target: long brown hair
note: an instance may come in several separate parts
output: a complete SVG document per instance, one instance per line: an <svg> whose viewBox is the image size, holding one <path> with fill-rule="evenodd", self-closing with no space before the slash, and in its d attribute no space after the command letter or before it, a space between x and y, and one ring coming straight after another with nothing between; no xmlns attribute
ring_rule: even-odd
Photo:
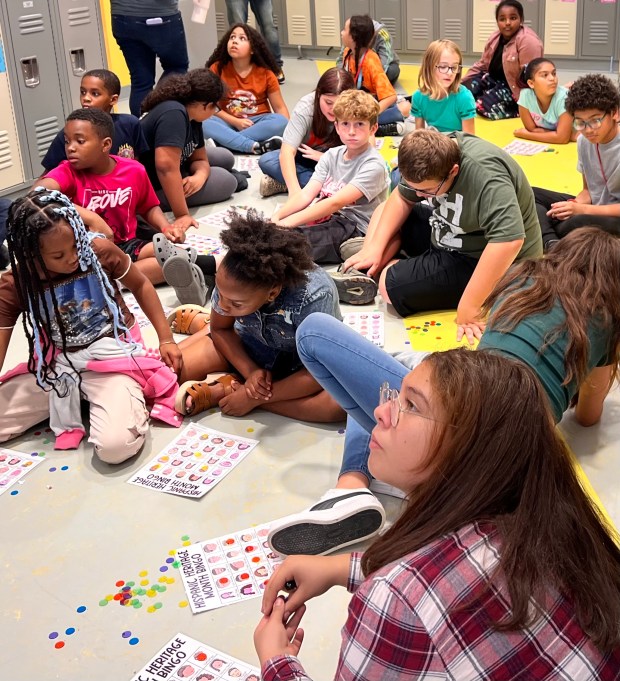
<svg viewBox="0 0 620 681"><path fill-rule="evenodd" d="M217 74L221 76L223 68L229 63L232 62L232 58L228 52L227 44L233 31L237 28L242 28L248 39L251 49L251 63L269 70L278 75L281 70L268 46L260 33L249 25L242 23L236 23L223 35L218 44L206 63L206 68L208 68L217 62Z"/></svg>
<svg viewBox="0 0 620 681"><path fill-rule="evenodd" d="M411 492L404 513L387 532L369 547L361 561L366 575L421 548L448 533L452 533L473 522L490 522L497 528L501 544L498 570L492 578L507 584L512 616L492 624L499 630L522 629L536 619L531 599L543 604L547 589L559 589L572 603L580 626L601 650L610 650L620 643L620 552L598 509L580 486L567 447L556 432L547 397L535 374L522 363L485 350L459 349L434 353L423 361L430 363L433 397L442 407L451 428L437 424L427 462L428 478Z"/></svg>
<svg viewBox="0 0 620 681"><path fill-rule="evenodd" d="M565 332L568 340L565 355L565 375L563 386L575 381L579 385L587 376L589 351L588 327L594 325L609 334L609 364L613 366L612 382L617 375L620 356L620 238L595 227L583 227L571 232L558 242L550 252L542 259L524 261L512 267L496 286L484 305L485 314L490 311L489 324L499 331L509 331L527 316L548 312L558 302L565 312L565 322L557 328L550 330L545 338L542 350Z"/></svg>
<svg viewBox="0 0 620 681"><path fill-rule="evenodd" d="M360 61L364 51L371 48L375 36L374 23L371 17L367 15L354 15L349 18L349 32L355 44L354 55L354 66L356 72L359 67Z"/></svg>
<svg viewBox="0 0 620 681"><path fill-rule="evenodd" d="M439 83L437 75L436 67L439 63L444 50L450 50L458 57L460 69L456 75L454 81L447 90L447 94L454 94L458 92L460 86L462 70L462 54L458 45L450 40L437 40L430 43L423 55L418 78L418 88L424 94L429 95L432 100L440 100L446 96L446 89Z"/></svg>
<svg viewBox="0 0 620 681"><path fill-rule="evenodd" d="M353 77L349 72L342 68L332 67L323 73L316 86L314 102L312 124L311 129L315 137L324 141L323 147L329 148L342 145L342 143L336 132L332 123L325 118L320 109L320 97L323 95L332 95L336 96L347 90L356 88Z"/></svg>

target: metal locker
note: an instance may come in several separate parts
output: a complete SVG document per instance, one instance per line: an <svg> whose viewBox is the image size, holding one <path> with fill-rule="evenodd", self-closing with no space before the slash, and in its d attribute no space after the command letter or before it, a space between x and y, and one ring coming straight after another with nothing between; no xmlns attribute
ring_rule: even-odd
<svg viewBox="0 0 620 681"><path fill-rule="evenodd" d="M542 39L541 30L541 22L540 18L541 10L541 5L540 0L521 0L524 8L524 24L536 32Z"/></svg>
<svg viewBox="0 0 620 681"><path fill-rule="evenodd" d="M406 49L413 51L425 51L429 43L433 41L435 33L434 7L432 2L419 2L419 0L407 0L406 7Z"/></svg>
<svg viewBox="0 0 620 681"><path fill-rule="evenodd" d="M545 13L544 49L546 56L562 55L571 56L575 55L577 8L576 2L565 2L561 0L546 0Z"/></svg>
<svg viewBox="0 0 620 681"><path fill-rule="evenodd" d="M371 0L344 0L343 5L342 25L344 26L345 21L354 15L363 15L367 14L373 17L373 13L371 5Z"/></svg>
<svg viewBox="0 0 620 681"><path fill-rule="evenodd" d="M218 41L224 34L228 30L228 25L227 12L226 7L225 0L215 0L215 8L216 30Z"/></svg>
<svg viewBox="0 0 620 681"><path fill-rule="evenodd" d="M402 49L403 42L402 35L402 25L401 4L400 0L375 0L374 12L371 16L377 21L383 23L390 34L393 47L397 51ZM432 5L433 3L426 3Z"/></svg>
<svg viewBox="0 0 620 681"><path fill-rule="evenodd" d="M316 38L315 45L325 47L339 47L341 43L340 37L341 25L341 21L339 9L339 5L332 0L315 0L314 5L315 18Z"/></svg>
<svg viewBox="0 0 620 681"><path fill-rule="evenodd" d="M13 92L18 130L24 129L21 148L25 175L27 179L39 176L42 170L41 161L55 135L64 125L65 114L61 92L61 84L58 72L50 10L47 0L29 0L25 2L10 2L5 5L6 17L7 56L15 76L11 83L16 85Z"/></svg>
<svg viewBox="0 0 620 681"><path fill-rule="evenodd" d="M286 0L286 24L288 39L288 44L300 46L313 46L312 29L310 21L310 0Z"/></svg>
<svg viewBox="0 0 620 681"><path fill-rule="evenodd" d="M463 52L468 52L470 43L469 34L470 34L468 17L469 9L469 3L465 0L439 0L439 34L438 38L451 40L457 44Z"/></svg>
<svg viewBox="0 0 620 681"><path fill-rule="evenodd" d="M69 94L72 110L80 107L80 86L82 75L88 70L105 67L105 49L101 32L101 18L97 0L57 0L62 37L60 53L61 51L65 61L68 78Z"/></svg>
<svg viewBox="0 0 620 681"><path fill-rule="evenodd" d="M3 50L2 32L0 26L0 100L3 104L0 108L0 191L8 189L24 182L24 176L11 94L11 89L7 73L5 56Z"/></svg>
<svg viewBox="0 0 620 681"><path fill-rule="evenodd" d="M495 17L495 13L498 2L491 3L487 0L473 0L472 15L472 52L477 53L482 53L490 36L498 29L497 23ZM464 46L460 45L463 51Z"/></svg>
<svg viewBox="0 0 620 681"><path fill-rule="evenodd" d="M591 56L612 58L618 20L617 13L617 3L611 3L600 0L584 0L583 5L583 17L581 25L581 56Z"/></svg>

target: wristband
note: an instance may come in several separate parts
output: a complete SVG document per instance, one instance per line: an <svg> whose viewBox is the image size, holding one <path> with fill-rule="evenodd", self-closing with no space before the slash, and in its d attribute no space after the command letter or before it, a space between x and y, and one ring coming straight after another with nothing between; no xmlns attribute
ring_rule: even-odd
<svg viewBox="0 0 620 681"><path fill-rule="evenodd" d="M168 340L166 341L162 342L159 344L159 348L160 347L167 344L177 344L175 340Z"/></svg>

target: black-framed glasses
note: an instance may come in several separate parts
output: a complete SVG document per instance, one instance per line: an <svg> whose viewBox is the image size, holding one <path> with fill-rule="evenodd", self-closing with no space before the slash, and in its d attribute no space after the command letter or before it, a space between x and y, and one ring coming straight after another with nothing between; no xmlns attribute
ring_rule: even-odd
<svg viewBox="0 0 620 681"><path fill-rule="evenodd" d="M434 197L438 196L438 195L446 181L448 180L449 172L442 180L434 191L427 191L427 190L410 187L417 194L421 196L430 197Z"/></svg>
<svg viewBox="0 0 620 681"><path fill-rule="evenodd" d="M420 413L415 407L405 408L401 404L398 390L390 388L389 383L385 382L380 386L379 399L379 407L389 402L390 408L390 422L392 427L396 427L399 421L400 415L402 413L415 415L425 419L446 425L452 426L430 416Z"/></svg>
<svg viewBox="0 0 620 681"><path fill-rule="evenodd" d="M462 69L462 65L455 65L453 66L445 64L438 64L434 66L440 73L445 74L450 73L454 74L459 73Z"/></svg>
<svg viewBox="0 0 620 681"><path fill-rule="evenodd" d="M596 130L600 128L603 121L608 114L607 113L600 117L594 118L587 121L583 120L573 119L573 128L577 131L582 131L588 128L592 130Z"/></svg>

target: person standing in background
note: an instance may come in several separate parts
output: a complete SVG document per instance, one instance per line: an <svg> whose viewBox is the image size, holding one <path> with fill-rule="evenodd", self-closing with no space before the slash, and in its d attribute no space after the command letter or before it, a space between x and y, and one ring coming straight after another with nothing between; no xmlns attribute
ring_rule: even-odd
<svg viewBox="0 0 620 681"><path fill-rule="evenodd" d="M110 0L112 32L127 64L131 77L130 112L135 116L140 116L141 103L155 85L156 58L158 58L163 70L162 78L174 73L185 74L190 66L183 23L177 0Z"/></svg>
<svg viewBox="0 0 620 681"><path fill-rule="evenodd" d="M279 67L279 72L277 76L279 84L285 83L285 76L282 69L283 62L278 32L274 22L272 0L225 0L226 4L228 24L232 26L239 23L247 24L248 20L248 4L256 18L260 32L263 36Z"/></svg>

